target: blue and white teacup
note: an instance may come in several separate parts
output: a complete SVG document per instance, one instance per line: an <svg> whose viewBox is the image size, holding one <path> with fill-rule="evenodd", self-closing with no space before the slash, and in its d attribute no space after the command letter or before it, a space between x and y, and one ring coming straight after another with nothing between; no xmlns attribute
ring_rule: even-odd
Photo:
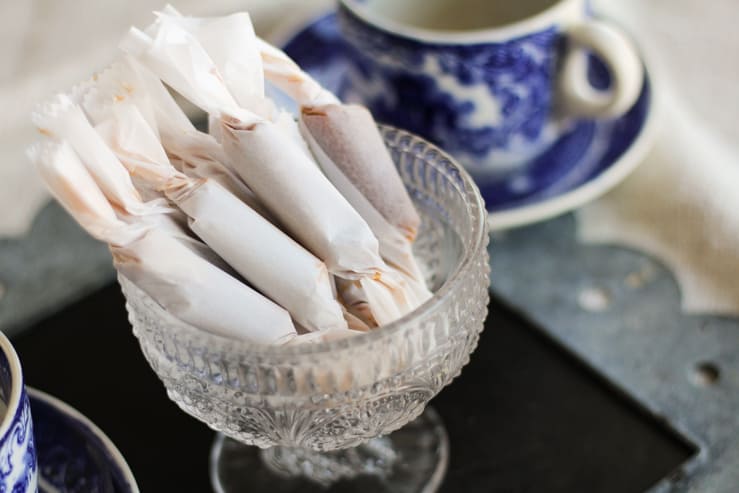
<svg viewBox="0 0 739 493"><path fill-rule="evenodd" d="M30 407L19 359L12 345L5 335L0 332L0 491L10 493L37 493L38 470Z"/></svg>
<svg viewBox="0 0 739 493"><path fill-rule="evenodd" d="M634 45L617 27L590 17L585 0L340 0L339 14L342 32L350 47L348 59L352 65L346 98L360 101L368 106L378 120L406 129L432 140L459 159L477 177L506 172L527 162L550 146L564 130L573 117L606 118L621 116L634 104L641 91L644 75L642 62ZM593 87L587 78L588 53L594 54L609 69L611 84L606 90Z"/></svg>

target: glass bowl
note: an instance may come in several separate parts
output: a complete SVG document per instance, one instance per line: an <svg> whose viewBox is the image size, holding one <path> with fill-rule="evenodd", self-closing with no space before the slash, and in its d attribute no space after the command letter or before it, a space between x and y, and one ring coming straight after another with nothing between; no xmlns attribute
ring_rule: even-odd
<svg viewBox="0 0 739 493"><path fill-rule="evenodd" d="M278 346L260 346L214 335L177 320L123 276L119 276L131 323L147 361L165 385L168 396L186 412L219 432L211 455L211 477L215 491L275 491L276 476L298 486L307 480L324 485L354 483L350 491L431 491L441 482L448 458L448 444L442 424L432 411L422 414L429 400L458 375L476 346L487 314L489 279L487 213L477 187L464 169L441 150L420 138L392 127L379 127L402 178L422 218L422 225L413 247L434 296L410 314L377 330L336 341ZM391 433L411 422L406 429Z"/></svg>

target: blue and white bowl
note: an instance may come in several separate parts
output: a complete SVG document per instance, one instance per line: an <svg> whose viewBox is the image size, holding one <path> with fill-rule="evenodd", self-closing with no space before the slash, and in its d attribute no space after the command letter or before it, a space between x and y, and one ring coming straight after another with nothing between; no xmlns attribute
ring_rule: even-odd
<svg viewBox="0 0 739 493"><path fill-rule="evenodd" d="M25 388L20 362L12 345L5 335L0 332L0 403L2 407L0 414L3 418L0 422L0 493L32 493L37 492L38 470L34 434L28 395Z"/></svg>
<svg viewBox="0 0 739 493"><path fill-rule="evenodd" d="M69 405L39 390L28 388L31 410L34 417L38 462L39 493L138 493L139 489L132 473L123 456L113 443L95 424Z"/></svg>
<svg viewBox="0 0 739 493"><path fill-rule="evenodd" d="M382 0L341 0L338 11L339 23L347 45L352 89L379 121L408 130L432 141L457 158L478 179L508 173L540 155L570 128L572 118L611 118L621 116L631 108L641 93L643 82L643 68L636 48L628 37L608 22L590 17L585 0L561 0L542 2L523 0L513 1L521 16L511 23L495 25L497 2L461 2L453 0L387 2ZM456 30L420 27L406 19L417 19L440 4L449 5L454 18L460 17L463 9L478 10L478 19L488 19L493 27ZM607 90L592 85L587 76L587 52L595 54L607 68L613 82ZM526 2L540 7L526 7Z"/></svg>

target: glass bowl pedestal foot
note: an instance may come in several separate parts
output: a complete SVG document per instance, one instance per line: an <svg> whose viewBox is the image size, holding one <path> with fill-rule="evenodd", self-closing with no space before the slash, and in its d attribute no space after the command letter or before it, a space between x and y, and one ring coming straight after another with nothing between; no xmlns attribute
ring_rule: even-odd
<svg viewBox="0 0 739 493"><path fill-rule="evenodd" d="M215 493L249 492L258 493L266 492L275 493L323 491L416 493L437 491L441 484L448 464L449 450L448 439L441 420L433 409L427 408L423 414L400 429L386 436L375 438L357 447L327 452L281 447L262 449L242 444L221 434L217 435L211 453L210 476Z"/></svg>

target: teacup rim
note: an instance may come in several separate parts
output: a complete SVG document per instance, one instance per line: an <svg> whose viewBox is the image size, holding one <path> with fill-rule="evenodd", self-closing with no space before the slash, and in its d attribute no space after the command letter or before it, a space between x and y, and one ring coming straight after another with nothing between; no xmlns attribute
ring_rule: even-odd
<svg viewBox="0 0 739 493"><path fill-rule="evenodd" d="M413 26L389 19L383 18L368 11L355 0L339 0L339 10L344 9L370 27L380 30L390 35L400 37L414 41L435 44L463 45L468 44L500 43L530 35L560 24L568 19L568 10L582 7L579 11L584 11L584 0L560 0L531 16L500 26L459 31L455 30L437 30Z"/></svg>
<svg viewBox="0 0 739 493"><path fill-rule="evenodd" d="M11 382L11 389L9 398L6 407L5 415L0 420L0 443L5 439L15 418L17 411L20 406L23 387L23 375L19 357L12 344L4 332L0 331L0 349L5 355L8 362Z"/></svg>

